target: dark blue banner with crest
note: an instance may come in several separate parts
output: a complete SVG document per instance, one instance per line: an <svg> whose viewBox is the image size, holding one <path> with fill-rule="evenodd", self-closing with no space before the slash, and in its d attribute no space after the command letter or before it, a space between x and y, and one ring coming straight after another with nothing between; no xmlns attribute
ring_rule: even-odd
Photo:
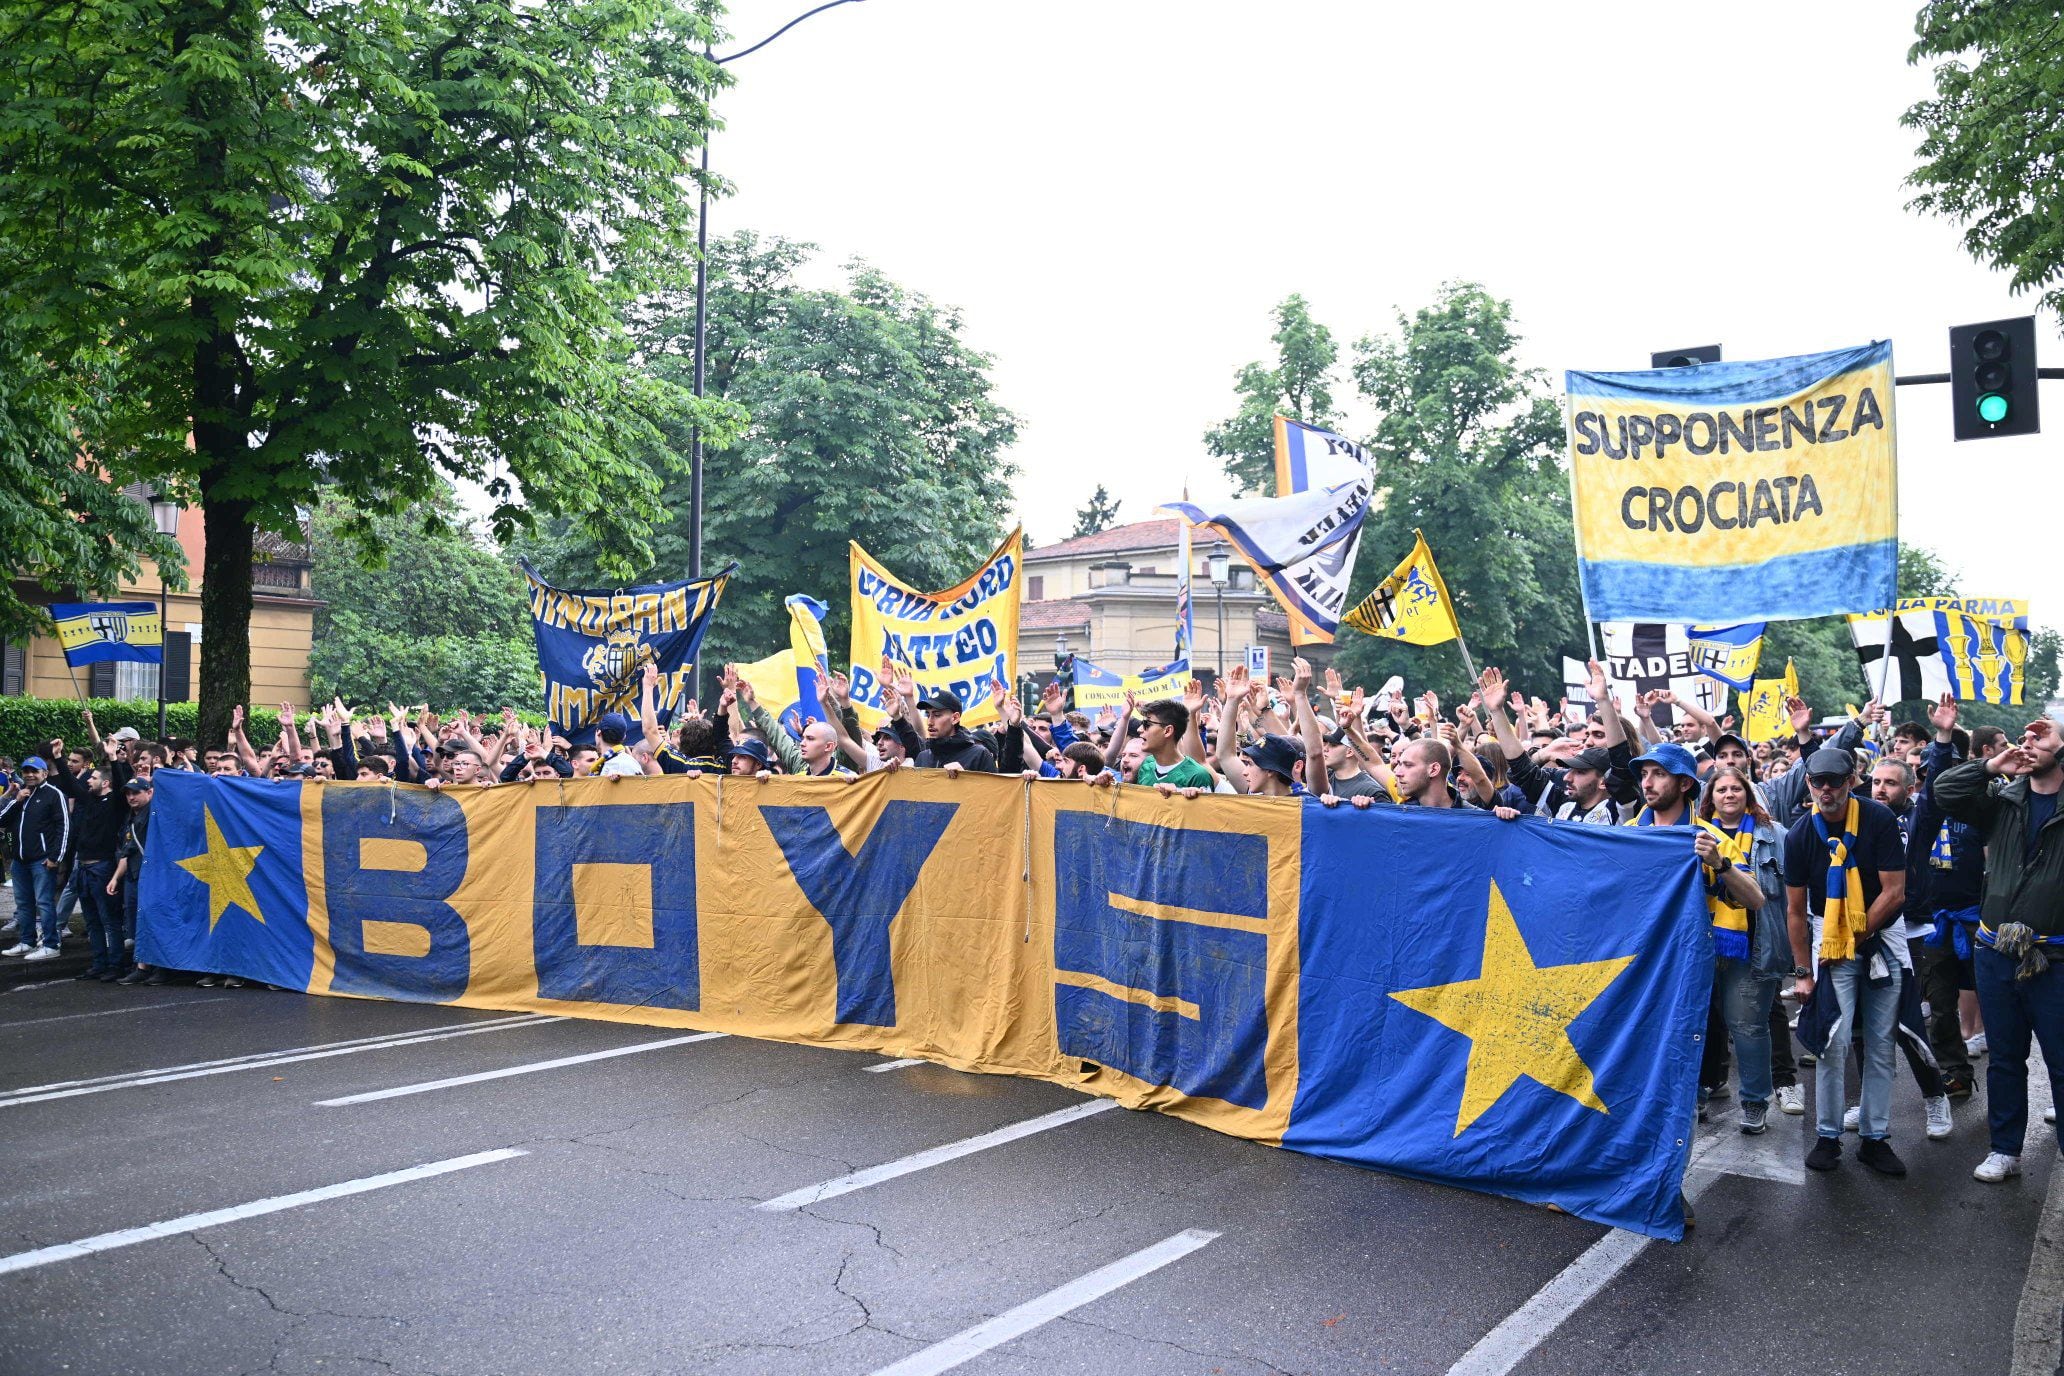
<svg viewBox="0 0 2064 1376"><path fill-rule="evenodd" d="M736 564L709 578L615 590L570 590L551 587L525 561L536 647L544 684L547 716L554 731L576 744L589 742L600 717L614 711L637 720L644 666L654 664L661 675L656 698L658 721L664 726L689 688L690 671L711 615Z"/></svg>

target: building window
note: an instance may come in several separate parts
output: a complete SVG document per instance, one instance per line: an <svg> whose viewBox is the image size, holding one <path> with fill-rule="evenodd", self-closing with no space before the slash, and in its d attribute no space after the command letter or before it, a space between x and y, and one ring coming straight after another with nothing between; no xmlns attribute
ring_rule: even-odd
<svg viewBox="0 0 2064 1376"><path fill-rule="evenodd" d="M143 700L155 701L158 693L159 665L126 661L114 661L113 698L126 701Z"/></svg>
<svg viewBox="0 0 2064 1376"><path fill-rule="evenodd" d="M1043 600L1043 575L1029 575L1027 581L1027 594L1028 600L1035 601Z"/></svg>

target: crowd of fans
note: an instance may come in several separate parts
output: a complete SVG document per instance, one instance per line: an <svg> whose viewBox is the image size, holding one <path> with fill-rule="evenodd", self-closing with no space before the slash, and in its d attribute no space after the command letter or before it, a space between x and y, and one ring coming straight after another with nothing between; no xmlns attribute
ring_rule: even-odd
<svg viewBox="0 0 2064 1376"><path fill-rule="evenodd" d="M1755 742L1669 691L1648 692L1627 711L1525 697L1489 668L1462 704L1345 687L1330 669L1318 691L1305 660L1271 684L1236 666L1211 692L1192 681L1182 697L1079 712L1051 685L1033 705L997 686L993 727L964 728L967 704L950 691L921 691L907 668L882 661L884 723L864 730L840 673L821 678L817 712L775 717L731 666L711 710L689 700L663 729L655 707L659 674L646 668L639 715L605 714L588 745L527 725L506 707L498 719L399 707L360 715L333 701L302 725L284 705L278 742L254 750L238 711L224 751L118 730L104 740L88 713L89 749L52 741L18 764L0 758L15 913L5 957L53 959L77 910L93 960L80 979L149 984L188 977L135 964L135 916L156 772L170 768L266 779L393 781L435 788L486 788L565 778L720 772L735 777L859 775L906 768L994 772L1107 787L1148 786L1169 797L1221 793L1305 798L1312 806L1478 808L1506 821L1682 829L1702 868L1717 965L1698 1092L1702 1119L1733 1080L1740 1132L1764 1133L1770 1109L1803 1116L1799 1066L1815 1066L1817 1123L1806 1165L1832 1171L1852 1130L1860 1162L1888 1175L1906 1173L1890 1142L1890 1094L1902 1056L1920 1088L1929 1139L1951 1135L1954 1103L1975 1094L1974 1059L1987 1056L1988 1153L1973 1174L1990 1183L2018 1174L2028 1115L2026 1063L2033 1038L2051 1066L2064 1066L2064 971L2049 968L2064 939L2064 831L2054 825L2064 773L2064 733L2043 718L2012 740L1994 727L1965 731L1947 695L1921 719L1895 723L1875 700L1853 718L1822 720L1794 697L1782 740ZM1610 703L1605 671L1591 664L1590 703ZM1850 1061L1859 1068L1857 1104L1846 1097Z"/></svg>

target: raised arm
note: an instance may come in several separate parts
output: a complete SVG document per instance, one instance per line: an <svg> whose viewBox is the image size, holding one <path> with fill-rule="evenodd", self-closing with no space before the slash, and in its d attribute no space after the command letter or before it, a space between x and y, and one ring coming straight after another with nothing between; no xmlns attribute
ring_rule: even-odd
<svg viewBox="0 0 2064 1376"><path fill-rule="evenodd" d="M241 705L234 705L228 733L228 741L247 771L255 777L263 773L259 759L250 744L245 731L245 708Z"/></svg>
<svg viewBox="0 0 2064 1376"><path fill-rule="evenodd" d="M1587 662L1590 692L1594 711L1598 713L1605 730L1607 748L1627 743L1624 726L1611 695L1604 668L1596 660Z"/></svg>
<svg viewBox="0 0 2064 1376"><path fill-rule="evenodd" d="M1330 792L1330 783L1325 764L1323 733L1310 700L1312 666L1302 657L1293 658L1292 707L1304 745L1306 764L1306 789L1313 794L1322 795Z"/></svg>
<svg viewBox="0 0 2064 1376"><path fill-rule="evenodd" d="M1124 693L1124 710L1113 729L1110 740L1105 749L1104 760L1105 769L1114 771L1118 769L1128 737L1130 724L1136 711L1136 698L1133 690L1127 689Z"/></svg>

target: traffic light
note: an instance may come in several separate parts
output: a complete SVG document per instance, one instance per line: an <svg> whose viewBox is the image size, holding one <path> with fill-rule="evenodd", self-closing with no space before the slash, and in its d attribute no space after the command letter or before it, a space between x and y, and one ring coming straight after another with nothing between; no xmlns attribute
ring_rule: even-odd
<svg viewBox="0 0 2064 1376"><path fill-rule="evenodd" d="M1717 344L1709 346L1701 346L1651 353L1651 369L1660 369L1690 366L1721 361L1721 346Z"/></svg>
<svg viewBox="0 0 2064 1376"><path fill-rule="evenodd" d="M1054 684L1062 690L1066 707L1072 711L1074 707L1075 667L1075 656L1071 653L1059 653L1054 656L1056 671Z"/></svg>
<svg viewBox="0 0 2064 1376"><path fill-rule="evenodd" d="M1954 438L1960 440L2039 433L2035 323L2033 315L2017 318L1957 326L1950 328L1950 377L1952 388Z"/></svg>

